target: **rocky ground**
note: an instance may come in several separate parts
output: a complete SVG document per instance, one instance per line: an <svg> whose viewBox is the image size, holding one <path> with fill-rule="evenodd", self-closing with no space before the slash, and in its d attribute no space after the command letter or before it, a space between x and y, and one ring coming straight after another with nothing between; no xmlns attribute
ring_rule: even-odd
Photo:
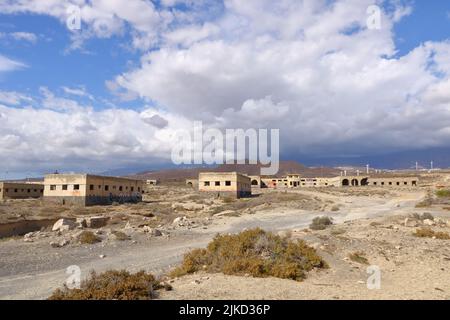
<svg viewBox="0 0 450 320"><path fill-rule="evenodd" d="M58 208L52 213L53 209L38 201L10 201L0 205L4 221L17 221L39 217L66 218L54 225L20 236L0 240L0 299L44 299L67 279L66 268L73 265L80 267L83 276L87 276L90 270L103 271L110 269L146 270L162 276L180 262L184 254L193 248L205 247L216 233L239 232L246 228L260 227L270 231L288 233L294 238L302 238L315 247L330 265L330 269L312 274L303 282L275 279L258 279L206 274L193 275L171 280L174 290L163 294L164 299L247 298L280 299L340 299L377 298L416 299L425 298L446 299L450 297L449 277L450 259L448 240L415 237L411 234L417 228L424 226L448 232L450 212L439 205L416 209L416 204L426 198L427 190L421 189L387 191L378 189L367 190L347 189L347 191L331 189L282 192L267 190L252 198L239 200L217 199L210 195L201 194L183 186L163 186L150 190L144 203L85 208ZM364 256L370 265L377 265L382 273L381 290L367 290L367 265L351 260L350 255L355 253ZM335 225L323 231L305 231L313 218L326 214L334 219ZM80 233L91 230L100 241L92 244L80 243ZM411 214L422 214L429 211L436 219L429 222Z"/></svg>

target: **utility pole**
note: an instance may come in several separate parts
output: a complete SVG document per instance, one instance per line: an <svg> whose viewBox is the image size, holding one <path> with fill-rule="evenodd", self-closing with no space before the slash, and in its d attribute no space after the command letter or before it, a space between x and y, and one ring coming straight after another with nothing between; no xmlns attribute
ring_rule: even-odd
<svg viewBox="0 0 450 320"><path fill-rule="evenodd" d="M366 174L368 175L370 172L370 167L368 163L366 166Z"/></svg>

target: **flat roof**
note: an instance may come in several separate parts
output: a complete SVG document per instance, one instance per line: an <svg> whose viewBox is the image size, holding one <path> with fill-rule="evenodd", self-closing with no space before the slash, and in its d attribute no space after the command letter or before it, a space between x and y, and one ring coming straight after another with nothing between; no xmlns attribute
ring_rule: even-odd
<svg viewBox="0 0 450 320"><path fill-rule="evenodd" d="M133 181L139 181L144 182L144 180L140 179L134 179L126 177L108 176L97 175L91 174L49 174L44 177L46 178L55 178L62 177L60 178L69 177L81 177L85 178L92 177L90 178L110 179L126 180Z"/></svg>

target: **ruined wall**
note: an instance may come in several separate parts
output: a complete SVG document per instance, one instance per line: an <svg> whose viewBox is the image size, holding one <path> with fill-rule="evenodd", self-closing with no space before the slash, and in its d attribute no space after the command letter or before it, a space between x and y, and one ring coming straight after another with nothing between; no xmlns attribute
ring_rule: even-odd
<svg viewBox="0 0 450 320"><path fill-rule="evenodd" d="M64 205L80 205L84 206L95 205L107 205L116 202L120 203L131 202L137 202L142 201L143 181L137 180L113 177L107 177L91 175L50 175L46 176L45 181L44 199L47 201Z"/></svg>
<svg viewBox="0 0 450 320"><path fill-rule="evenodd" d="M0 182L0 200L7 199L20 199L35 198L39 198L43 196L44 185L40 184L21 183Z"/></svg>

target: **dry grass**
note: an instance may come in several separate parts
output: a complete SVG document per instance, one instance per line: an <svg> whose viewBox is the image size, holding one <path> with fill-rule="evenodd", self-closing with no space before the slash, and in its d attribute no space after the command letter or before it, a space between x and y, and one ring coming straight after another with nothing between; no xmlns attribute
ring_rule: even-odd
<svg viewBox="0 0 450 320"><path fill-rule="evenodd" d="M368 265L370 264L367 258L366 258L364 253L360 251L356 252L349 254L349 256L348 256L350 260L361 264Z"/></svg>
<svg viewBox="0 0 450 320"><path fill-rule="evenodd" d="M130 240L130 236L129 236L123 232L119 231L112 231L112 233L114 236L116 240L123 241Z"/></svg>
<svg viewBox="0 0 450 320"><path fill-rule="evenodd" d="M52 300L149 300L157 297L157 290L163 289L170 290L170 286L166 284L162 284L151 274L142 271L132 274L124 270L120 271L108 271L98 275L92 271L90 278L82 282L80 289L70 289L65 285L63 289L58 289L47 299Z"/></svg>
<svg viewBox="0 0 450 320"><path fill-rule="evenodd" d="M310 247L303 240L293 241L287 239L259 229L253 229L234 235L219 235L210 243L206 249L196 249L185 255L182 265L172 271L171 276L176 277L202 270L213 273L221 272L228 275L250 275L256 277L274 277L290 279L300 281L306 278L306 273L316 268L328 268L327 263Z"/></svg>
<svg viewBox="0 0 450 320"><path fill-rule="evenodd" d="M312 220L312 222L309 227L312 230L324 230L329 226L333 224L332 219L328 217L324 216L320 217L317 217Z"/></svg>
<svg viewBox="0 0 450 320"><path fill-rule="evenodd" d="M82 244L94 244L102 241L101 240L101 239L94 234L93 232L89 231L82 231L78 237L78 241Z"/></svg>
<svg viewBox="0 0 450 320"><path fill-rule="evenodd" d="M450 190L446 189L441 189L443 190L437 190L435 193L437 197L442 198L450 198Z"/></svg>
<svg viewBox="0 0 450 320"><path fill-rule="evenodd" d="M450 240L450 234L446 232L437 232L433 230L430 228L419 228L421 229L417 229L413 234L414 236L422 238L433 238L443 240Z"/></svg>

